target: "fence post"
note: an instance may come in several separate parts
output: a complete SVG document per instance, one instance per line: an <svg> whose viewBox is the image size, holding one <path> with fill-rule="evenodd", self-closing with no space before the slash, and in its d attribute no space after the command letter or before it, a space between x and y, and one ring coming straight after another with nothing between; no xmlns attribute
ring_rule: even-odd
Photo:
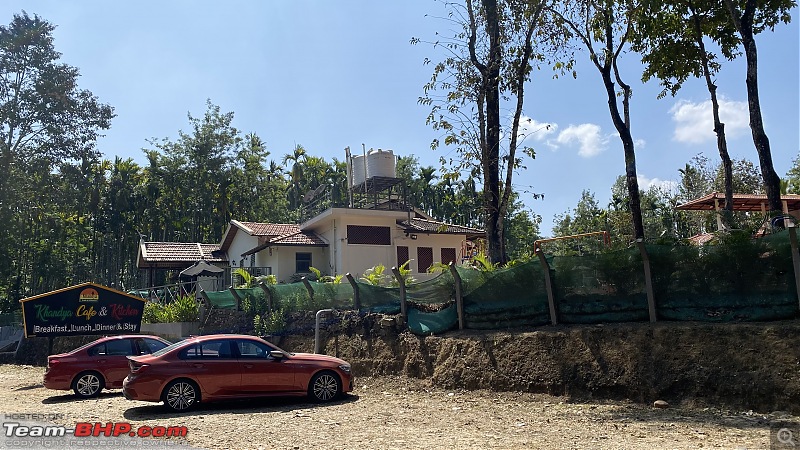
<svg viewBox="0 0 800 450"><path fill-rule="evenodd" d="M272 294L268 287L265 283L259 281L258 285L262 290L265 294L267 300L267 304L269 313L273 313L273 301Z"/></svg>
<svg viewBox="0 0 800 450"><path fill-rule="evenodd" d="M647 297L649 317L651 323L657 321L657 317L654 293L653 289L652 278L649 256L647 253L643 239L639 238L636 242L642 257L643 262Z"/></svg>
<svg viewBox="0 0 800 450"><path fill-rule="evenodd" d="M536 248L535 251L541 264L544 274L545 287L547 294L551 325L556 325L558 322L558 317L554 294L553 290L553 286L549 264L547 262L544 254L540 248Z"/></svg>
<svg viewBox="0 0 800 450"><path fill-rule="evenodd" d="M401 315L404 323L407 323L407 315L406 292L405 281L400 273L399 269L395 267L392 267L391 270L395 276L399 284L400 296Z"/></svg>
<svg viewBox="0 0 800 450"><path fill-rule="evenodd" d="M230 285L229 290L236 301L237 305L237 311L241 311L241 305L242 301L235 289L231 286Z"/></svg>
<svg viewBox="0 0 800 450"><path fill-rule="evenodd" d="M309 294L311 302L311 304L313 304L314 298L314 292L313 288L310 283L307 279L306 277L302 277L301 280L305 286Z"/></svg>
<svg viewBox="0 0 800 450"><path fill-rule="evenodd" d="M345 275L352 287L354 295L353 300L354 298L354 306L356 310L361 310L360 294L358 286L355 279L350 273L346 273Z"/></svg>
<svg viewBox="0 0 800 450"><path fill-rule="evenodd" d="M798 248L798 242L796 228L795 224L793 220L788 220L786 223L786 228L788 229L790 240L792 257L797 297L799 306L800 306L800 254Z"/></svg>
<svg viewBox="0 0 800 450"><path fill-rule="evenodd" d="M457 310L458 320L459 326L459 330L464 330L464 312L463 307L462 286L462 282L460 277L456 269L455 264L451 261L449 264L449 268L452 275L454 279L455 289L455 299Z"/></svg>

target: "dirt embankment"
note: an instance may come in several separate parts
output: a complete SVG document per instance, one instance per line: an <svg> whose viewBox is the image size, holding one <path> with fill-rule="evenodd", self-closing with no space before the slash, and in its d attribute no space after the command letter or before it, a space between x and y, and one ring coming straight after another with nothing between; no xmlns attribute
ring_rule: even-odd
<svg viewBox="0 0 800 450"><path fill-rule="evenodd" d="M626 399L647 404L659 399L686 406L708 406L769 413L778 410L800 414L800 321L727 324L690 323L642 323L582 326L578 325L499 331L453 331L440 336L417 336L403 330L398 317L375 314L363 316L349 313L322 332L321 352L341 357L351 362L356 376L405 376L428 380L432 385L447 389L483 389L551 394L577 400L607 399L616 400ZM290 321L288 335L272 338L273 342L290 351L314 352L313 313ZM27 339L15 362L44 365L48 339ZM65 351L90 338L56 338L54 352Z"/></svg>
<svg viewBox="0 0 800 450"><path fill-rule="evenodd" d="M324 335L323 352L347 359L353 364L355 373L370 376L399 375L429 379L434 385L448 389L486 389L550 394L577 399L625 399L645 403L660 399L687 406L709 406L768 412L779 410L800 413L800 321L739 324L673 323L543 327L535 331L527 330L486 332L468 331L451 332L441 336L416 336L385 320L368 320L358 323L342 322L338 329ZM313 336L294 336L280 339L279 344L294 351L313 351Z"/></svg>

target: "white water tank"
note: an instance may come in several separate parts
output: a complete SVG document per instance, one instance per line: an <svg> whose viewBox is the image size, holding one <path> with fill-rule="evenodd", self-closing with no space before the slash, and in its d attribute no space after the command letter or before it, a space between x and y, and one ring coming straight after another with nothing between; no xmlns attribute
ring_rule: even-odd
<svg viewBox="0 0 800 450"><path fill-rule="evenodd" d="M396 160L392 150L385 150L379 149L375 150L371 149L367 154L366 175L367 179L375 177L386 177L395 178L396 176L395 168Z"/></svg>
<svg viewBox="0 0 800 450"><path fill-rule="evenodd" d="M364 183L366 179L366 175L365 156L357 155L352 155L351 157L352 177L351 186L358 186Z"/></svg>

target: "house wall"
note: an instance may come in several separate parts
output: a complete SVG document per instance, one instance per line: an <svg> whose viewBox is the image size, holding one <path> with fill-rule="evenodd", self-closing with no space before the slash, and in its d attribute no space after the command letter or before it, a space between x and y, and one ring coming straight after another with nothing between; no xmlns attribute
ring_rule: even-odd
<svg viewBox="0 0 800 450"><path fill-rule="evenodd" d="M227 251L231 269L235 269L241 267L242 261L242 253L254 248L258 245L258 238L250 235L242 231L238 231L234 237ZM244 267L250 267L251 265L250 260L251 256L247 256L243 264ZM253 264L257 266L259 264Z"/></svg>
<svg viewBox="0 0 800 450"><path fill-rule="evenodd" d="M434 262L441 262L441 248L452 248L456 249L456 257L460 258L461 246L465 236L431 233L416 233L417 239L411 239L397 225L396 221L404 216L395 212L387 213L382 216L371 210L369 215L363 215L353 210L347 210L331 215L325 220L317 221L310 229L330 243L328 254L329 274L341 274L350 273L357 278L370 268L382 263L388 268L398 266L397 255L397 246L409 246L410 268L414 277L420 281L434 277L418 270L417 251L418 247L432 247ZM391 229L391 245L378 245L350 244L347 240L347 225L385 226Z"/></svg>
<svg viewBox="0 0 800 450"><path fill-rule="evenodd" d="M272 248L272 256L269 260L273 269L273 273L276 277L279 283L290 283L292 277L296 272L296 253L312 253L311 265L326 274L325 265L328 261L327 248L321 247L287 246L277 246ZM259 252L259 256L263 253L268 253L268 248Z"/></svg>
<svg viewBox="0 0 800 450"><path fill-rule="evenodd" d="M420 272L418 253L419 247L428 247L432 248L434 262L441 262L441 252L442 248L454 248L456 254L457 262L460 262L462 242L464 241L464 236L460 235L438 234L434 233L430 234L416 233L417 239L412 239L406 236L399 228L395 237L395 248L398 246L407 246L409 249L409 257L411 261L408 268L412 271L411 273L414 278L419 281L423 281L436 276L428 274L425 267ZM391 265L397 266L399 262L397 260L397 253L395 249Z"/></svg>

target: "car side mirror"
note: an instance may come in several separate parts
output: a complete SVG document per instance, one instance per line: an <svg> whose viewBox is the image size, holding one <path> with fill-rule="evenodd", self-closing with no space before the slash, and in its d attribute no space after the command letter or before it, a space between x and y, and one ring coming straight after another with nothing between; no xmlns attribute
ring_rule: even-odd
<svg viewBox="0 0 800 450"><path fill-rule="evenodd" d="M281 359L285 358L285 354L282 351L278 350L274 350L269 352L270 357L277 359Z"/></svg>

